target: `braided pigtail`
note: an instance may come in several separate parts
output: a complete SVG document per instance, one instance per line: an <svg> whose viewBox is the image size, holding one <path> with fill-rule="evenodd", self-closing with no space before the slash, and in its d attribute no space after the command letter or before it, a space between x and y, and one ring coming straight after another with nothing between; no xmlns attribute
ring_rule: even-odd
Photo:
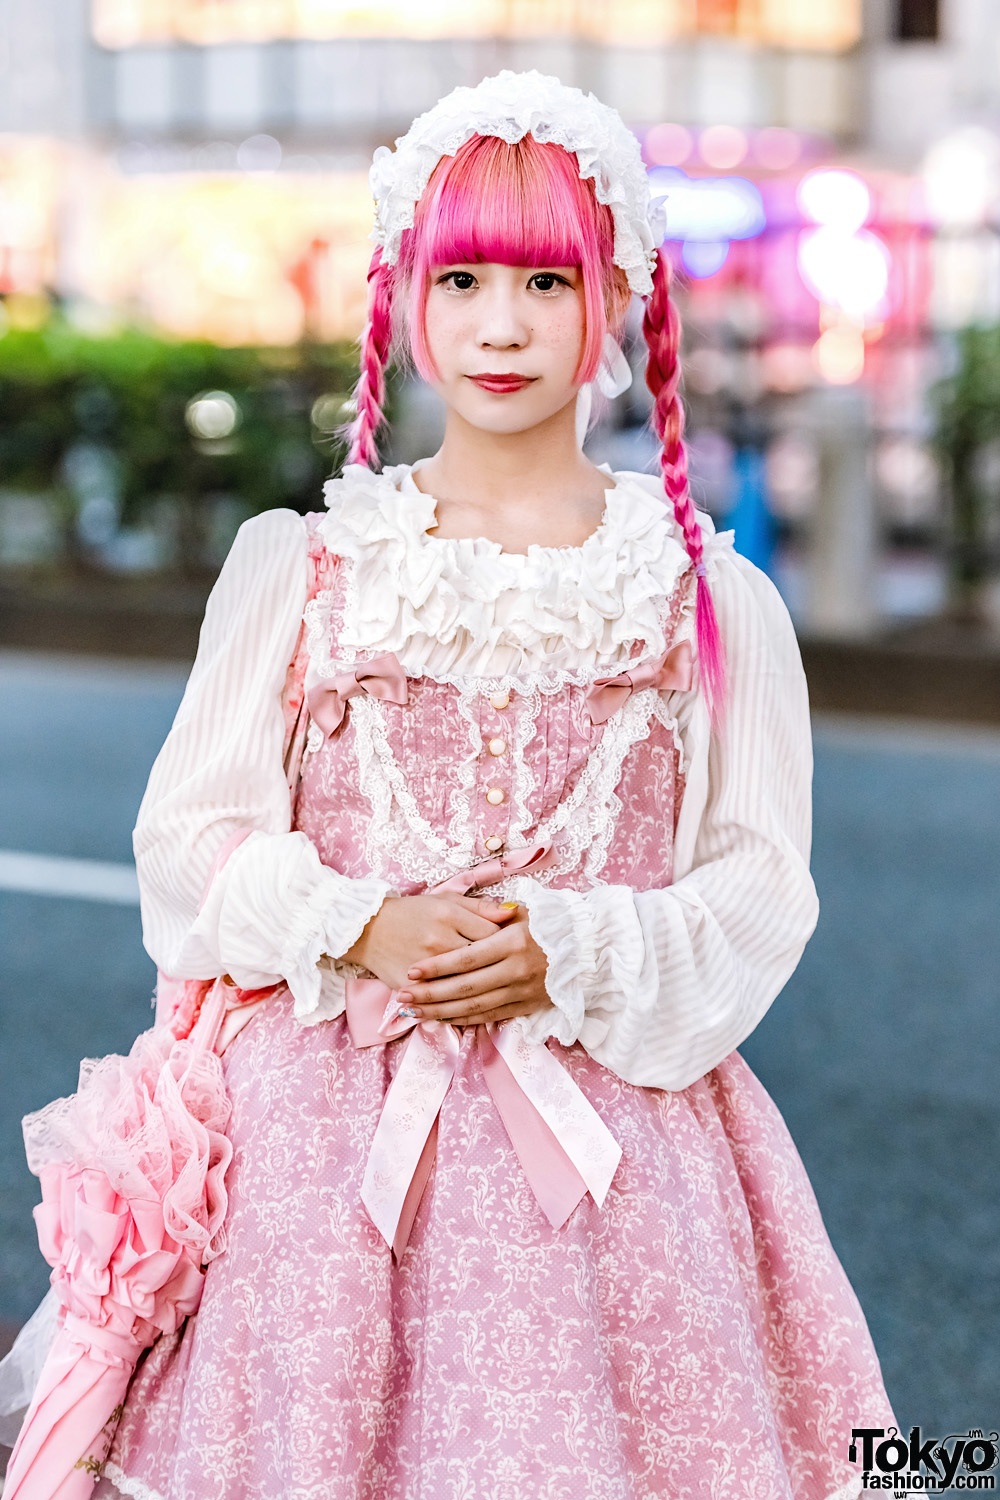
<svg viewBox="0 0 1000 1500"><path fill-rule="evenodd" d="M384 421L383 408L385 400L385 372L389 359L392 341L392 308L394 277L392 267L382 263L381 249L376 249L371 261L368 274L369 294L369 315L360 341L360 374L353 396L356 414L346 431L348 443L347 464L363 464L375 470L380 463L375 437Z"/></svg>
<svg viewBox="0 0 1000 1500"><path fill-rule="evenodd" d="M653 426L662 445L661 464L666 494L671 503L696 575L696 629L701 678L712 719L718 725L723 717L727 692L725 653L703 559L703 539L688 483L686 451L683 440L685 417L679 390L681 371L679 352L681 331L679 313L669 294L673 273L668 257L661 251L658 257L652 291L646 300L643 331L648 347L646 382L654 397Z"/></svg>

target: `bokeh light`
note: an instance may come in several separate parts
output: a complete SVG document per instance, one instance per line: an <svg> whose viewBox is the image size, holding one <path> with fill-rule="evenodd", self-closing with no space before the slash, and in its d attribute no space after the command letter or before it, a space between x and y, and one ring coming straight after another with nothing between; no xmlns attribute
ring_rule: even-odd
<svg viewBox="0 0 1000 1500"><path fill-rule="evenodd" d="M748 147L747 137L744 132L735 127L727 125L715 125L704 129L700 134L698 142L699 155L706 165L718 170L726 170L738 165L746 158Z"/></svg>
<svg viewBox="0 0 1000 1500"><path fill-rule="evenodd" d="M928 213L934 223L948 227L977 227L985 221L1000 199L1000 142L992 132L980 126L969 126L945 136L930 149L925 159L922 172Z"/></svg>
<svg viewBox="0 0 1000 1500"><path fill-rule="evenodd" d="M311 420L314 427L320 432L327 434L333 433L355 413L347 410L348 404L344 393L325 393L317 398L311 407Z"/></svg>
<svg viewBox="0 0 1000 1500"><path fill-rule="evenodd" d="M815 223L850 233L860 228L868 218L871 208L871 196L866 183L856 173L844 170L823 168L808 173L802 178L797 191L797 202L804 215Z"/></svg>
<svg viewBox="0 0 1000 1500"><path fill-rule="evenodd" d="M653 165L675 166L687 161L692 154L694 143L692 133L682 125L670 123L664 123L652 127L646 134L643 143L646 160Z"/></svg>
<svg viewBox="0 0 1000 1500"><path fill-rule="evenodd" d="M756 161L767 170L778 171L787 170L799 160L802 154L802 142L800 136L794 131L780 127L768 127L755 134L752 151Z"/></svg>
<svg viewBox="0 0 1000 1500"><path fill-rule="evenodd" d="M826 330L813 347L813 359L820 374L829 384L844 385L855 383L864 373L865 357L865 346L862 330L858 327L839 324Z"/></svg>
<svg viewBox="0 0 1000 1500"><path fill-rule="evenodd" d="M840 310L859 324L880 320L885 314L891 262L888 248L878 236L868 230L852 234L833 228L821 228L805 232L800 236L797 259L799 271L807 287L819 301Z"/></svg>
<svg viewBox="0 0 1000 1500"><path fill-rule="evenodd" d="M237 164L240 170L250 172L272 172L278 170L281 165L283 152L281 144L274 136L260 133L252 135L241 143L237 150L236 157Z"/></svg>
<svg viewBox="0 0 1000 1500"><path fill-rule="evenodd" d="M240 410L235 398L227 392L215 390L202 393L191 400L186 407L185 418L189 430L196 437L210 442L228 437L235 431L240 419Z"/></svg>
<svg viewBox="0 0 1000 1500"><path fill-rule="evenodd" d="M680 168L654 168L649 172L651 191L655 194L665 194L666 237L672 240L693 240L716 241L752 238L764 230L766 219L761 193L753 183L741 177L692 179Z"/></svg>
<svg viewBox="0 0 1000 1500"><path fill-rule="evenodd" d="M729 251L729 240L711 241L694 239L684 241L682 249L682 260L685 267L691 275L699 279L706 278L715 274L725 264Z"/></svg>

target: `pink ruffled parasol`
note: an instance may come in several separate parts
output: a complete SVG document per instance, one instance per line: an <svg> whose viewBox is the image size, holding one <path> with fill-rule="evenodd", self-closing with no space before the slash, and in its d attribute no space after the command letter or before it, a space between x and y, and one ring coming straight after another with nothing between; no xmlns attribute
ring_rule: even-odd
<svg viewBox="0 0 1000 1500"><path fill-rule="evenodd" d="M208 996L191 1037L179 1039L165 1026L140 1035L127 1057L115 1055L82 1063L78 1092L24 1118L28 1166L40 1178L43 1202L34 1210L42 1252L52 1267L51 1282L61 1303L60 1325L9 1463L3 1500L87 1500L106 1456L136 1361L161 1333L172 1333L199 1305L206 1264L221 1252L227 1202L224 1181L232 1150L224 1131L230 1110L219 1060L212 1051L226 1004L221 983Z"/></svg>

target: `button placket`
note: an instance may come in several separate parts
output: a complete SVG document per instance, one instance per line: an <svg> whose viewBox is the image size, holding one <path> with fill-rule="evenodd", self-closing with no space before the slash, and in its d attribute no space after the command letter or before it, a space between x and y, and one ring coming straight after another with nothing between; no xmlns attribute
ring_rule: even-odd
<svg viewBox="0 0 1000 1500"><path fill-rule="evenodd" d="M484 748L487 755L481 759L481 767L487 784L481 787L486 813L481 834L482 847L490 854L500 854L505 847L509 821L509 810L500 813L501 808L507 809L510 785L509 741L505 725L490 724L491 732L484 727ZM489 694L488 702L495 715L501 716L510 705L510 695L506 691Z"/></svg>

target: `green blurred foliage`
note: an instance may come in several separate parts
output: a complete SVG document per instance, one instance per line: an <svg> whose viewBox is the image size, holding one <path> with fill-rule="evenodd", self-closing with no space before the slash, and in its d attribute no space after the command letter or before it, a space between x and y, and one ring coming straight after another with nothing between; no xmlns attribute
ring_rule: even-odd
<svg viewBox="0 0 1000 1500"><path fill-rule="evenodd" d="M101 335L83 331L56 309L37 327L10 326L0 339L0 488L46 492L57 499L71 533L76 504L67 461L81 445L96 445L114 464L123 525L141 525L164 496L177 508L181 566L188 572L201 566L202 501L218 494L237 497L249 513L286 505L303 512L322 507L322 483L343 462L344 448L335 430L357 375L357 352L353 344L303 344L290 348L223 348L204 341L175 340L134 326ZM207 441L190 432L185 414L192 399L208 391L226 391L235 401L240 415L234 432L223 440ZM320 427L310 419L319 401Z"/></svg>
<svg viewBox="0 0 1000 1500"><path fill-rule="evenodd" d="M962 328L955 336L956 361L953 372L930 389L930 401L934 419L933 443L949 479L951 495L951 565L954 603L959 612L975 616L979 611L983 586L998 564L994 539L1000 514L1000 492L993 492L981 482L978 459L984 450L1000 443L1000 326Z"/></svg>

